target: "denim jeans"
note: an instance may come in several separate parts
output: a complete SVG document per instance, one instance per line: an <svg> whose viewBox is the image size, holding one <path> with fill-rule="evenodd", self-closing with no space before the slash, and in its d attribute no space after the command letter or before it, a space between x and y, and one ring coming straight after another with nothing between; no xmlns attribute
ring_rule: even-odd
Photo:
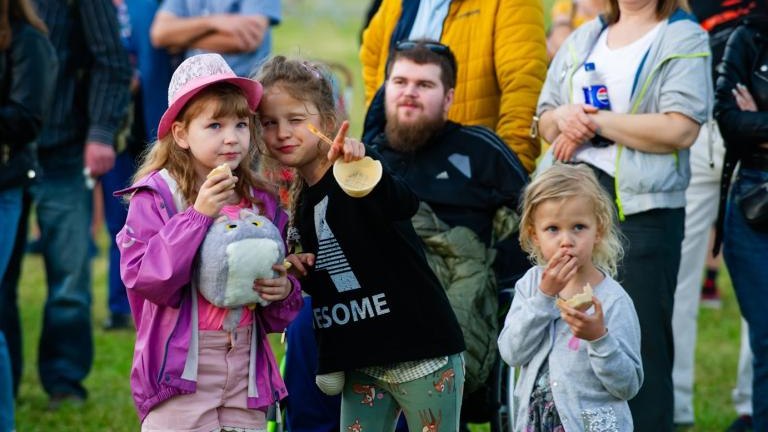
<svg viewBox="0 0 768 432"><path fill-rule="evenodd" d="M317 350L312 321L312 303L310 297L305 297L303 308L287 328L287 342L285 370L285 383L289 392L287 413L286 417L288 430L295 432L323 432L339 430L341 406L341 395L329 396L322 393L315 384L315 375L317 368Z"/></svg>
<svg viewBox="0 0 768 432"><path fill-rule="evenodd" d="M11 370L10 359L4 334L0 330L0 432L6 432L13 431L15 422L14 417L14 398L12 386Z"/></svg>
<svg viewBox="0 0 768 432"><path fill-rule="evenodd" d="M135 168L133 156L124 151L117 155L114 167L101 178L103 193L105 219L110 238L108 273L108 306L110 314L131 314L125 287L121 279L119 266L120 260L120 253L115 240L116 235L124 226L127 216L127 204L120 198L113 196L112 193L130 186L130 180Z"/></svg>
<svg viewBox="0 0 768 432"><path fill-rule="evenodd" d="M768 181L768 171L741 169L737 175L731 190L727 205L724 227L723 254L730 274L742 314L749 326L750 345L753 352L753 426L755 431L768 431L768 315L765 308L768 303L768 269L766 258L768 254L768 232L760 232L753 229L747 224L737 203L741 196L755 186Z"/></svg>
<svg viewBox="0 0 768 432"><path fill-rule="evenodd" d="M93 359L93 347L91 327L91 284L90 261L88 251L90 236L91 206L92 191L86 188L82 173L70 173L70 175L44 178L29 188L29 196L25 197L19 234L15 243L13 256L3 283L3 307L0 322L8 340L9 349L14 366L14 383L17 387L21 369L21 331L18 313L17 295L21 264L21 255L24 248L29 199L34 202L37 218L41 233L41 245L45 266L48 291L43 314L43 323L39 347L38 369L42 385L48 394L65 393L85 397L87 393L81 382L90 371Z"/></svg>
<svg viewBox="0 0 768 432"><path fill-rule="evenodd" d="M22 207L22 191L20 187L0 191L0 279L1 281L9 262L13 249L13 244L16 234ZM11 363L7 345L3 332L0 330L0 432L7 432L14 429L14 402L11 367ZM0 312L2 309L2 300L3 296L0 296Z"/></svg>
<svg viewBox="0 0 768 432"><path fill-rule="evenodd" d="M21 195L21 212L18 223L18 229L12 242L12 251L9 262L5 269L0 287L0 329L4 334L10 358L13 389L14 394L17 394L23 367L21 332L17 303L17 287L21 273L21 263L25 253L27 228L28 222L27 217L31 203L31 197L27 190L22 190Z"/></svg>

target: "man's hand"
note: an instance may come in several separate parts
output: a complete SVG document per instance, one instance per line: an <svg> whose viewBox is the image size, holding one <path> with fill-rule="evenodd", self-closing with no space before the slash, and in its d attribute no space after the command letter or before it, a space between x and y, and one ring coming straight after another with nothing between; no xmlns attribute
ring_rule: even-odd
<svg viewBox="0 0 768 432"><path fill-rule="evenodd" d="M86 142L85 149L85 166L89 171L91 176L94 178L100 177L110 170L114 165L116 156L113 147L110 145L94 141Z"/></svg>
<svg viewBox="0 0 768 432"><path fill-rule="evenodd" d="M212 26L216 33L232 35L235 39L239 41L241 52L249 52L254 51L260 47L262 43L269 26L269 21L267 17L262 15L246 15L224 14L218 14L210 17Z"/></svg>
<svg viewBox="0 0 768 432"><path fill-rule="evenodd" d="M594 295L592 299L594 306L594 314L588 315L564 304L560 306L561 313L561 317L569 326L575 337L589 341L593 341L603 336L607 331L604 324L604 316L601 303Z"/></svg>

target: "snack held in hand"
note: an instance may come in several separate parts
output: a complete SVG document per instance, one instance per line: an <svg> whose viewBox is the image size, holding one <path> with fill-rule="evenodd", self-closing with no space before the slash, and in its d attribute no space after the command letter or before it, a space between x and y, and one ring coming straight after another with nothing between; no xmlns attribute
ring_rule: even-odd
<svg viewBox="0 0 768 432"><path fill-rule="evenodd" d="M367 156L357 161L346 163L341 159L337 160L333 166L333 175L337 182L345 193L352 197L358 198L363 197L372 191L381 179L382 175L382 164L378 161Z"/></svg>
<svg viewBox="0 0 768 432"><path fill-rule="evenodd" d="M569 299L566 300L561 298L557 298L557 302L558 308L564 304L572 308L576 309L583 312L590 308L593 304L592 297L593 299L593 290L590 284L588 282L584 287L584 291L581 293L575 295Z"/></svg>
<svg viewBox="0 0 768 432"><path fill-rule="evenodd" d="M206 178L209 179L214 176L219 174L226 173L230 178L233 175L231 169L228 164L224 163L216 167L212 170L210 172L207 176Z"/></svg>

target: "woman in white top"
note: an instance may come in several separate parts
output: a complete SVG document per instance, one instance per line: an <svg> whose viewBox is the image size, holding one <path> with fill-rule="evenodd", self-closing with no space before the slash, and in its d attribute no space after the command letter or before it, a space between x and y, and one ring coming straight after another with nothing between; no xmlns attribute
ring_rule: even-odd
<svg viewBox="0 0 768 432"><path fill-rule="evenodd" d="M711 82L708 66L709 50L707 36L689 13L680 8L680 0L609 0L606 14L578 28L565 42L553 60L539 102L535 122L544 138L552 144L539 167L539 172L556 162L583 163L591 167L616 204L626 254L619 267L618 280L630 295L638 312L642 333L642 360L646 371L644 386L630 404L636 430L672 431L673 395L671 373L673 358L673 343L671 327L672 307L684 227L685 190L690 176L688 151L710 110Z"/></svg>

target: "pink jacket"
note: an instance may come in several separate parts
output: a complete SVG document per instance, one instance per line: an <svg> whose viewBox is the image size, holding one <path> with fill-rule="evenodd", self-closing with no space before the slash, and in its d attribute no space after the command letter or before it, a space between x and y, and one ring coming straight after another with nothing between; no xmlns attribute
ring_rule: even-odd
<svg viewBox="0 0 768 432"><path fill-rule="evenodd" d="M213 220L190 207L180 212L175 209L183 207L183 201L174 180L163 170L151 174L127 189L117 192L116 195L131 195L126 223L116 238L121 253L120 266L121 276L126 288L137 331L131 375L131 390L139 416L142 421L154 406L176 395L196 392L197 352L189 349L192 342L197 340L197 297L190 284L195 256ZM290 276L294 289L286 299L255 310L253 338L251 346L251 363L255 362L255 372L251 374L247 404L249 408L264 410L287 395L266 334L282 331L297 314L303 303L298 281ZM265 192L255 191L256 196L264 203L265 215L271 218L283 233L288 217L277 205L275 197Z"/></svg>

